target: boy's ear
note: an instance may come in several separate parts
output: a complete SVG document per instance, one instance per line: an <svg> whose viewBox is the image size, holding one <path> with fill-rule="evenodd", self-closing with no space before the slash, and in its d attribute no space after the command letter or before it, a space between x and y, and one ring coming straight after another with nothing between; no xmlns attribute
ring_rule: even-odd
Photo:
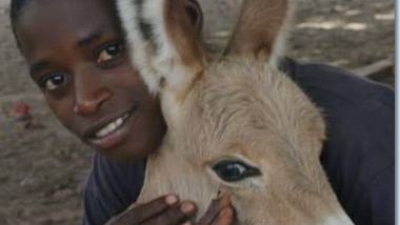
<svg viewBox="0 0 400 225"><path fill-rule="evenodd" d="M239 18L235 27L230 40L225 51L225 55L239 55L254 56L258 58L267 58L271 62L275 62L283 43L283 38L285 27L290 19L292 4L291 0L244 0Z"/></svg>
<svg viewBox="0 0 400 225"><path fill-rule="evenodd" d="M205 57L201 41L201 36L197 26L201 26L201 11L197 3L193 0L117 0L118 7L123 27L126 33L127 44L132 58L132 63L136 66L139 71L141 76L148 87L150 92L155 94L160 91L169 93L179 98L183 98L197 76L202 72L205 61Z"/></svg>

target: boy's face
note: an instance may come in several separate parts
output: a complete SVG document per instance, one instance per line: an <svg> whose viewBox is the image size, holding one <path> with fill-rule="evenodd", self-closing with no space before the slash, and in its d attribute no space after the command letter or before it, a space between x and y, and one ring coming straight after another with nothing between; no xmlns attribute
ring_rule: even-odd
<svg viewBox="0 0 400 225"><path fill-rule="evenodd" d="M97 150L113 158L125 160L135 160L147 155L158 146L165 131L165 127L157 100L149 95L147 89L136 71L131 65L128 58L112 5L114 1L110 0L35 0L24 7L20 16L17 26L17 34L20 40L23 53L28 62L33 80L39 85L50 107L58 118L68 129Z"/></svg>

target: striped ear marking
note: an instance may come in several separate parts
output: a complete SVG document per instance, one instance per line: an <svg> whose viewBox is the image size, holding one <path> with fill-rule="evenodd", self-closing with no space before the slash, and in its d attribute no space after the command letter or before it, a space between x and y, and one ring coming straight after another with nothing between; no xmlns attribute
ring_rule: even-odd
<svg viewBox="0 0 400 225"><path fill-rule="evenodd" d="M156 94L161 91L169 91L176 95L181 96L185 94L193 81L203 69L203 50L199 40L199 33L191 22L191 19L185 10L185 0L118 0L118 7L123 27L125 31L129 50L132 58L132 62L138 69L142 78L148 87L151 93Z"/></svg>

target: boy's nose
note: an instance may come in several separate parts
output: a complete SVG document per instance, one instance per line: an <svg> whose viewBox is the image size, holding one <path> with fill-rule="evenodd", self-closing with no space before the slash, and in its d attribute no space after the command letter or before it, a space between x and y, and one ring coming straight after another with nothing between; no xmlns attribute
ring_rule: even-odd
<svg viewBox="0 0 400 225"><path fill-rule="evenodd" d="M107 86L102 84L103 82L97 77L93 74L82 74L75 77L75 97L74 112L79 115L84 116L88 116L93 114L97 112L101 107L112 95L110 90Z"/></svg>
<svg viewBox="0 0 400 225"><path fill-rule="evenodd" d="M105 101L108 97L108 95L102 95L97 98L89 99L84 99L84 98L77 100L74 106L74 112L79 115L84 116L88 116L93 114L99 110L101 106Z"/></svg>

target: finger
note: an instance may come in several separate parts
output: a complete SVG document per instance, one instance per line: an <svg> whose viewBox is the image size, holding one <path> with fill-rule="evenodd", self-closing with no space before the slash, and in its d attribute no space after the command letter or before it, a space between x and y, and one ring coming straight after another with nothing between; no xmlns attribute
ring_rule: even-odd
<svg viewBox="0 0 400 225"><path fill-rule="evenodd" d="M126 224L139 224L153 217L155 217L159 214L163 213L165 211L170 207L177 206L179 202L179 198L176 195L171 194L164 196L144 204L138 205L125 211L123 214L116 219L117 223Z"/></svg>
<svg viewBox="0 0 400 225"><path fill-rule="evenodd" d="M211 224L212 221L218 216L219 210L219 199L214 199L210 204L206 212L202 217L198 223L200 225Z"/></svg>
<svg viewBox="0 0 400 225"><path fill-rule="evenodd" d="M222 208L231 206L230 197L228 194L223 194L222 196L216 199L212 200L212 201L203 217L200 219L199 224L211 224L218 216Z"/></svg>
<svg viewBox="0 0 400 225"><path fill-rule="evenodd" d="M219 215L216 220L213 221L212 225L229 225L233 224L234 218L234 211L232 207L230 206L226 206L228 207L225 207L221 210Z"/></svg>
<svg viewBox="0 0 400 225"><path fill-rule="evenodd" d="M231 205L231 199L229 194L226 193L222 195L220 199L220 206L221 208L226 207Z"/></svg>
<svg viewBox="0 0 400 225"><path fill-rule="evenodd" d="M155 217L150 219L144 223L142 224L145 225L157 225L161 224L166 225L177 225L182 223L186 221L191 217L195 215L197 208L193 202L186 201L181 204L168 209L164 212L160 214Z"/></svg>

